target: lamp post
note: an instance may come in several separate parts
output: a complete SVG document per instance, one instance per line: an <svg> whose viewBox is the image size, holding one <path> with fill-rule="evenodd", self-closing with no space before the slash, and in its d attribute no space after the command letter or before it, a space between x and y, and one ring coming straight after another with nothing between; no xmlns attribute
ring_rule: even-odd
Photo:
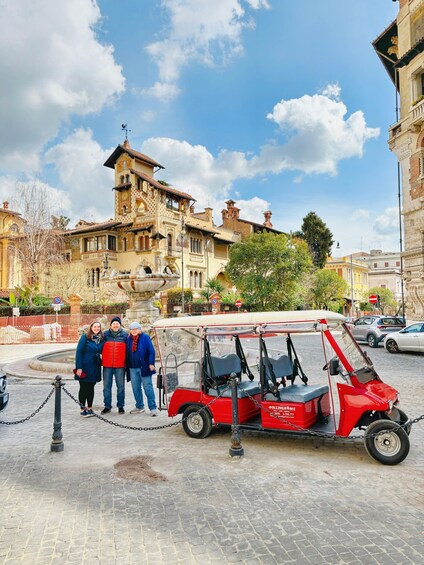
<svg viewBox="0 0 424 565"><path fill-rule="evenodd" d="M185 229L185 223L184 216L182 216L181 219L181 274L182 292L181 299L182 313L184 314L185 310L185 306L184 283L184 237L186 232Z"/></svg>

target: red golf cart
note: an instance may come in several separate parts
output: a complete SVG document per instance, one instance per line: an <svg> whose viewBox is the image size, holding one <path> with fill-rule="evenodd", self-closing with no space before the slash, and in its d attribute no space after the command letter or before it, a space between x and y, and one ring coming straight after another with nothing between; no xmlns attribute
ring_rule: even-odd
<svg viewBox="0 0 424 565"><path fill-rule="evenodd" d="M182 414L184 431L193 438L206 438L215 426L232 426L232 401L229 380L236 374L238 378L237 391L238 422L241 429L291 434L306 434L325 437L348 437L354 428L365 431L364 438L366 449L370 456L383 464L394 465L404 460L409 451L410 422L399 406L398 391L383 382L376 372L369 357L358 345L341 315L327 311L290 311L284 312L242 313L157 320L154 325L161 364L158 380L160 391L160 409L167 409L170 417ZM324 367L312 357L308 348L302 353L302 348L307 342L301 334L320 334L322 347Z"/></svg>

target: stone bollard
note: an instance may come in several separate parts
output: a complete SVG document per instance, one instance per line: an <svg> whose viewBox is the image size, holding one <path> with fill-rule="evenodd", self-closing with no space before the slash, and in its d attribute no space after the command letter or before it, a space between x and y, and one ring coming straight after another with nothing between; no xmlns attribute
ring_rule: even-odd
<svg viewBox="0 0 424 565"><path fill-rule="evenodd" d="M54 417L53 432L51 446L51 451L56 452L60 452L64 450L63 436L62 433L61 410L61 389L62 385L61 380L61 376L57 375L54 382L55 390L55 406Z"/></svg>
<svg viewBox="0 0 424 565"><path fill-rule="evenodd" d="M231 445L229 451L230 457L240 456L244 456L244 450L241 444L238 414L237 382L237 377L236 373L231 373L230 378L231 389L232 395L232 415L231 438Z"/></svg>

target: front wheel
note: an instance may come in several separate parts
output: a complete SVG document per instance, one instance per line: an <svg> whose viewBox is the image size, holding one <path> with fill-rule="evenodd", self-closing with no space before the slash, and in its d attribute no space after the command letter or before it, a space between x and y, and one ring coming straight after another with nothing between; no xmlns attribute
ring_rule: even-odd
<svg viewBox="0 0 424 565"><path fill-rule="evenodd" d="M210 435L212 428L212 419L208 410L204 407L197 405L190 405L184 410L182 423L184 431L188 436L199 439L202 439Z"/></svg>
<svg viewBox="0 0 424 565"><path fill-rule="evenodd" d="M409 438L404 429L395 422L383 419L372 422L366 429L366 436L374 436L372 437L365 437L365 447L368 454L376 460L383 464L390 465L395 465L403 461L407 456L409 452L410 446Z"/></svg>
<svg viewBox="0 0 424 565"><path fill-rule="evenodd" d="M391 353L398 353L399 351L399 349L397 343L392 339L390 339L386 341L386 349Z"/></svg>
<svg viewBox="0 0 424 565"><path fill-rule="evenodd" d="M370 334L369 336L368 334L367 341L368 345L372 348L374 348L378 347L378 342L376 337L372 334Z"/></svg>

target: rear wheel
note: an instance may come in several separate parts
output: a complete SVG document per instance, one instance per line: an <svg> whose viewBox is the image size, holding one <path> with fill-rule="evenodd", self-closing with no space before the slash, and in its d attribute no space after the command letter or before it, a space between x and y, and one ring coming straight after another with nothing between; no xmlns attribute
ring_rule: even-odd
<svg viewBox="0 0 424 565"><path fill-rule="evenodd" d="M386 349L391 353L398 353L399 351L399 349L397 343L392 339L390 339L386 341Z"/></svg>
<svg viewBox="0 0 424 565"><path fill-rule="evenodd" d="M405 430L396 423L392 421L383 419L375 421L368 426L366 430L366 436L372 435L374 437L365 437L365 447L369 455L379 462L388 465L395 465L401 462L405 459L409 452L410 445L408 436Z"/></svg>
<svg viewBox="0 0 424 565"><path fill-rule="evenodd" d="M182 424L183 428L187 435L194 438L201 439L207 437L212 432L212 419L208 410L202 406L196 405L191 405L184 410Z"/></svg>
<svg viewBox="0 0 424 565"><path fill-rule="evenodd" d="M367 337L367 342L370 347L375 348L378 346L378 342L376 337L372 334L369 334Z"/></svg>

